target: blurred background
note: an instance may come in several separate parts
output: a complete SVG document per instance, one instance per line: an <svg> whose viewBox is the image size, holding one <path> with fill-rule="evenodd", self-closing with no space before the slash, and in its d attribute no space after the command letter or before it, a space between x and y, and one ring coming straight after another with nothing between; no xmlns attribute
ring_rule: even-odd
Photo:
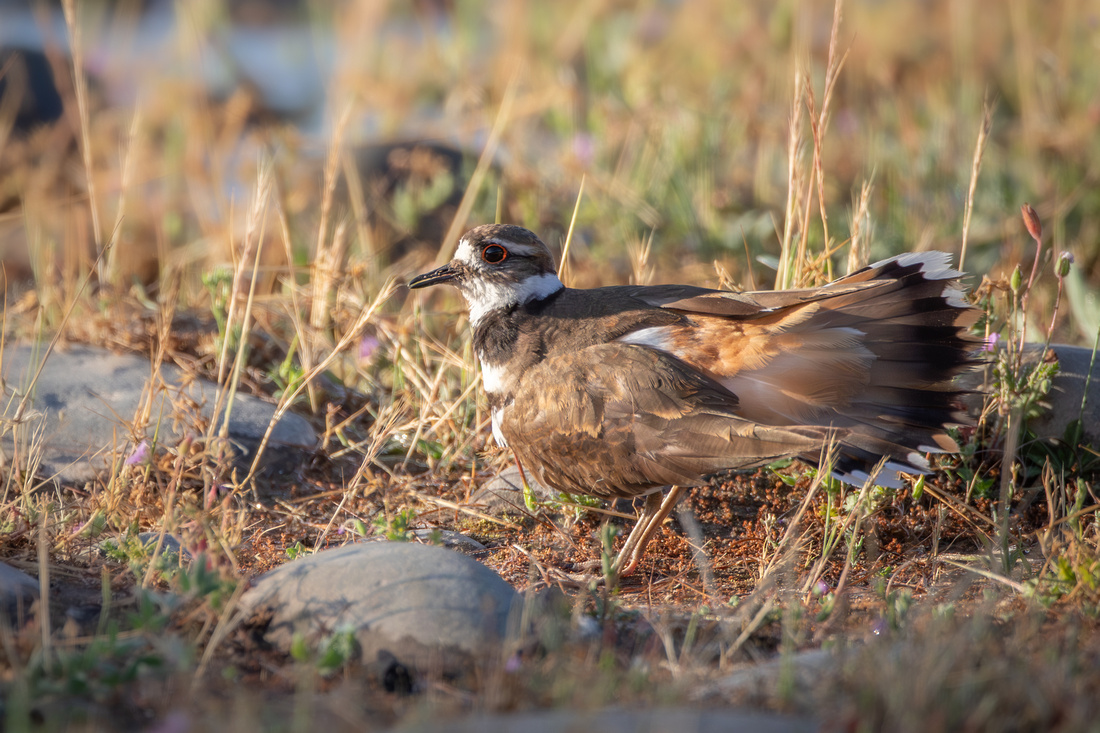
<svg viewBox="0 0 1100 733"><path fill-rule="evenodd" d="M256 257L259 294L274 295L315 274L320 251L329 270L367 301L389 275L401 281L441 258L463 227L499 219L533 228L558 252L576 208L569 277L574 285L670 280L772 288L787 220L812 252L830 251L820 278L844 273L850 235L859 231L865 259L932 247L958 253L984 103L989 104L988 135L975 188L965 267L977 277L1003 278L1035 251L1018 218L1024 201L1036 207L1045 226L1044 274L1053 283L1050 259L1069 250L1078 264L1066 284L1070 306L1057 338L1092 344L1100 311L1094 293L1100 281L1100 0L910 0L847 0L833 53L840 67L822 120L834 5L823 0L583 2L311 2L304 0L73 1L0 0L0 244L10 301L31 288L41 304L70 300L83 274L93 270L99 288L151 298L173 273L185 305L203 307L202 273ZM1049 310L1054 288L1030 305Z"/></svg>

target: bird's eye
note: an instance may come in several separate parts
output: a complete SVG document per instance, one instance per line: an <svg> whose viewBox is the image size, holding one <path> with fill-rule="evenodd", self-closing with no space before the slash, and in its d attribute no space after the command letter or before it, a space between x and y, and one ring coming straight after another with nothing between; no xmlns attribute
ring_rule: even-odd
<svg viewBox="0 0 1100 733"><path fill-rule="evenodd" d="M507 258L508 254L507 250L503 246L492 244L483 249L481 255L483 260L488 263L493 264L499 263L503 261Z"/></svg>

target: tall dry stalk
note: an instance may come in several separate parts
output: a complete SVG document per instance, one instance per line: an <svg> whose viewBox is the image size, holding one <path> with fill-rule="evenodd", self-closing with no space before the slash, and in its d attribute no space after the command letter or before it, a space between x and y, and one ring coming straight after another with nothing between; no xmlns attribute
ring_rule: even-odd
<svg viewBox="0 0 1100 733"><path fill-rule="evenodd" d="M569 226L563 246L558 272L559 279L567 285L570 273L568 264L569 260L568 258L576 222L585 187L586 177L582 176Z"/></svg>
<svg viewBox="0 0 1100 733"><path fill-rule="evenodd" d="M965 271L965 266L976 185L984 154L987 137L992 123L992 106L987 97L983 102L983 115L975 146L971 169L971 174L965 206L959 265L960 271Z"/></svg>
<svg viewBox="0 0 1100 733"><path fill-rule="evenodd" d="M873 229L869 211L870 200L873 189L873 184L869 179L862 183L859 197L852 218L851 235L847 265L847 273L851 274L870 263L870 244L872 237Z"/></svg>
<svg viewBox="0 0 1100 733"><path fill-rule="evenodd" d="M792 248L798 221L796 217L801 196L801 159L803 147L803 122L802 118L804 106L802 100L806 80L801 68L796 67L791 115L789 123L787 153L788 161L788 185L783 234L778 268L774 288L785 289L791 286L791 272L794 259Z"/></svg>
<svg viewBox="0 0 1100 733"><path fill-rule="evenodd" d="M817 196L823 231L823 245L827 250L830 246L824 186L823 149L823 142L828 123L832 97L836 81L848 55L848 49L838 61L836 56L838 31L841 23L843 0L836 0L831 30L824 85L822 106L819 116L815 117L811 106L809 117L813 139L814 151L813 168L817 185ZM807 100L812 104L813 100L812 92Z"/></svg>
<svg viewBox="0 0 1100 733"><path fill-rule="evenodd" d="M218 362L218 386L213 412L214 418L210 421L205 438L203 461L205 467L212 457L220 461L221 447L226 442L235 398L243 371L251 327L258 268L265 231L273 171L271 161L263 161L260 167L252 204L246 226L243 246L235 264L229 304L227 308L225 332ZM240 333L231 369L228 356L233 330L239 321ZM246 298L241 297L250 260L252 265ZM204 492L210 492L213 477L204 470ZM211 454L215 436L219 437L219 446L216 455Z"/></svg>
<svg viewBox="0 0 1100 733"><path fill-rule="evenodd" d="M94 174L88 100L87 81L84 71L83 35L74 5L74 0L63 0L62 5L64 16L70 39L70 47L73 66L74 89L80 123L80 149L85 169L94 241L96 249L96 272L100 285L106 283L107 271L102 231L100 224L98 201Z"/></svg>
<svg viewBox="0 0 1100 733"><path fill-rule="evenodd" d="M631 274L630 283L634 285L651 285L654 274L654 268L651 262L651 257L654 231L650 230L648 236L643 240L639 238L628 243L628 252L631 264Z"/></svg>
<svg viewBox="0 0 1100 733"><path fill-rule="evenodd" d="M816 194L823 231L823 251L828 253L830 246L824 187L824 141L830 118L831 103L837 80L848 56L848 50L838 57L838 35L842 16L843 0L836 0L834 10L821 104L818 108L812 85L808 79L800 82L805 72L796 72L795 98L788 144L788 191L787 216L776 283L777 290L807 285L804 270L807 261L811 208ZM800 107L806 105L813 147L813 155L811 167L804 191L799 190L800 175L801 123ZM798 224L799 238L797 250L792 251L794 215L801 215ZM796 201L802 205L802 210L798 213ZM791 196L797 192L797 200Z"/></svg>
<svg viewBox="0 0 1100 733"><path fill-rule="evenodd" d="M344 138L354 107L350 102L343 109L333 131L333 138L325 161L323 192L315 253L311 276L310 326L316 331L324 329L329 321L334 286L339 276L346 250L346 229L343 223L337 225L333 233L329 236L330 221L341 165ZM307 369L312 366L312 353L304 364Z"/></svg>

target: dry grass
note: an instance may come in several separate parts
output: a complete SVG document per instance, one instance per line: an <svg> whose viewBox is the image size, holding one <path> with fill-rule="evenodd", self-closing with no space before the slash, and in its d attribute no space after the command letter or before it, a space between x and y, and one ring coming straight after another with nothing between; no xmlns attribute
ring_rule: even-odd
<svg viewBox="0 0 1100 733"><path fill-rule="evenodd" d="M268 121L245 89L214 100L188 77L141 79L137 103L114 106L86 82L85 48L96 7L64 2L75 58L62 122L18 136L0 108L0 255L4 256L4 337L93 342L149 354L155 367L170 361L219 383L219 402L250 391L311 418L323 440L315 458L287 483L232 470L216 423L194 444L156 445L147 464L124 462L153 415L138 414L112 468L90 487L65 487L34 471L42 423L25 408L34 375L6 375L12 391L0 428L15 440L0 490L0 559L38 574L47 595L51 576L106 606L90 629L42 610L25 627L0 627L0 675L7 728L64 727L63 705L78 704L91 722L135 728L181 715L197 729L212 720L240 729L338 727L481 710L685 701L734 666L827 644L846 661L801 689L781 676L755 693L717 693L711 703L745 702L816 715L845 728L903 730L933 719L944 729L1081 729L1095 720L1100 568L1091 455L1074 444L1036 459L1017 445L1018 427L1037 401L1045 374L1022 375L1014 351L1022 339L1095 342L1096 300L1066 297L1050 263L1070 251L1087 288L1100 289L1100 223L1095 44L1100 2L871 4L711 2L639 6L580 2L457 8L441 26L400 6L312 4L308 15L343 63L333 75L323 150L291 124ZM982 327L1012 346L1000 386L965 454L925 482L896 493L844 488L794 469L726 480L694 494L679 533L667 529L649 551L647 576L618 590L571 586L564 611L546 614L548 626L585 613L603 624L599 638L551 642L516 674L491 664L466 681L433 680L414 702L385 691L361 663L326 677L314 656L289 659L255 647L227 623L240 581L300 553L335 545L361 532L400 530L399 522L463 529L492 545L486 561L519 587L552 585L570 563L600 556L597 510L494 523L464 505L474 489L508 462L491 444L464 318L454 294L409 295L399 284L447 256L465 225L499 219L527 225L568 253L561 266L574 286L647 282L811 284L896 251L937 248L963 255L988 318ZM210 565L179 572L131 545L105 561L94 547L135 529L177 534ZM386 139L436 138L465 152L466 162L450 165L444 148L370 156L363 151L365 120ZM178 29L181 64L200 63L196 40L220 27L214 3ZM1046 232L1037 253L1016 213L1031 200Z"/></svg>

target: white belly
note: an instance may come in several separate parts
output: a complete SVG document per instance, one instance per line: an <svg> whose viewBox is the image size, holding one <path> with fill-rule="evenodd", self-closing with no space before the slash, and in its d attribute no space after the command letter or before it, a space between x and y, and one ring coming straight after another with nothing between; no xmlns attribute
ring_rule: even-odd
<svg viewBox="0 0 1100 733"><path fill-rule="evenodd" d="M505 371L505 367L495 365L487 364L481 361L481 376L484 390L488 393L495 393L503 391L504 387Z"/></svg>
<svg viewBox="0 0 1100 733"><path fill-rule="evenodd" d="M507 442L502 433L500 427L503 415L503 408L493 408L491 412L491 417L492 433L497 444L502 447L507 447Z"/></svg>

